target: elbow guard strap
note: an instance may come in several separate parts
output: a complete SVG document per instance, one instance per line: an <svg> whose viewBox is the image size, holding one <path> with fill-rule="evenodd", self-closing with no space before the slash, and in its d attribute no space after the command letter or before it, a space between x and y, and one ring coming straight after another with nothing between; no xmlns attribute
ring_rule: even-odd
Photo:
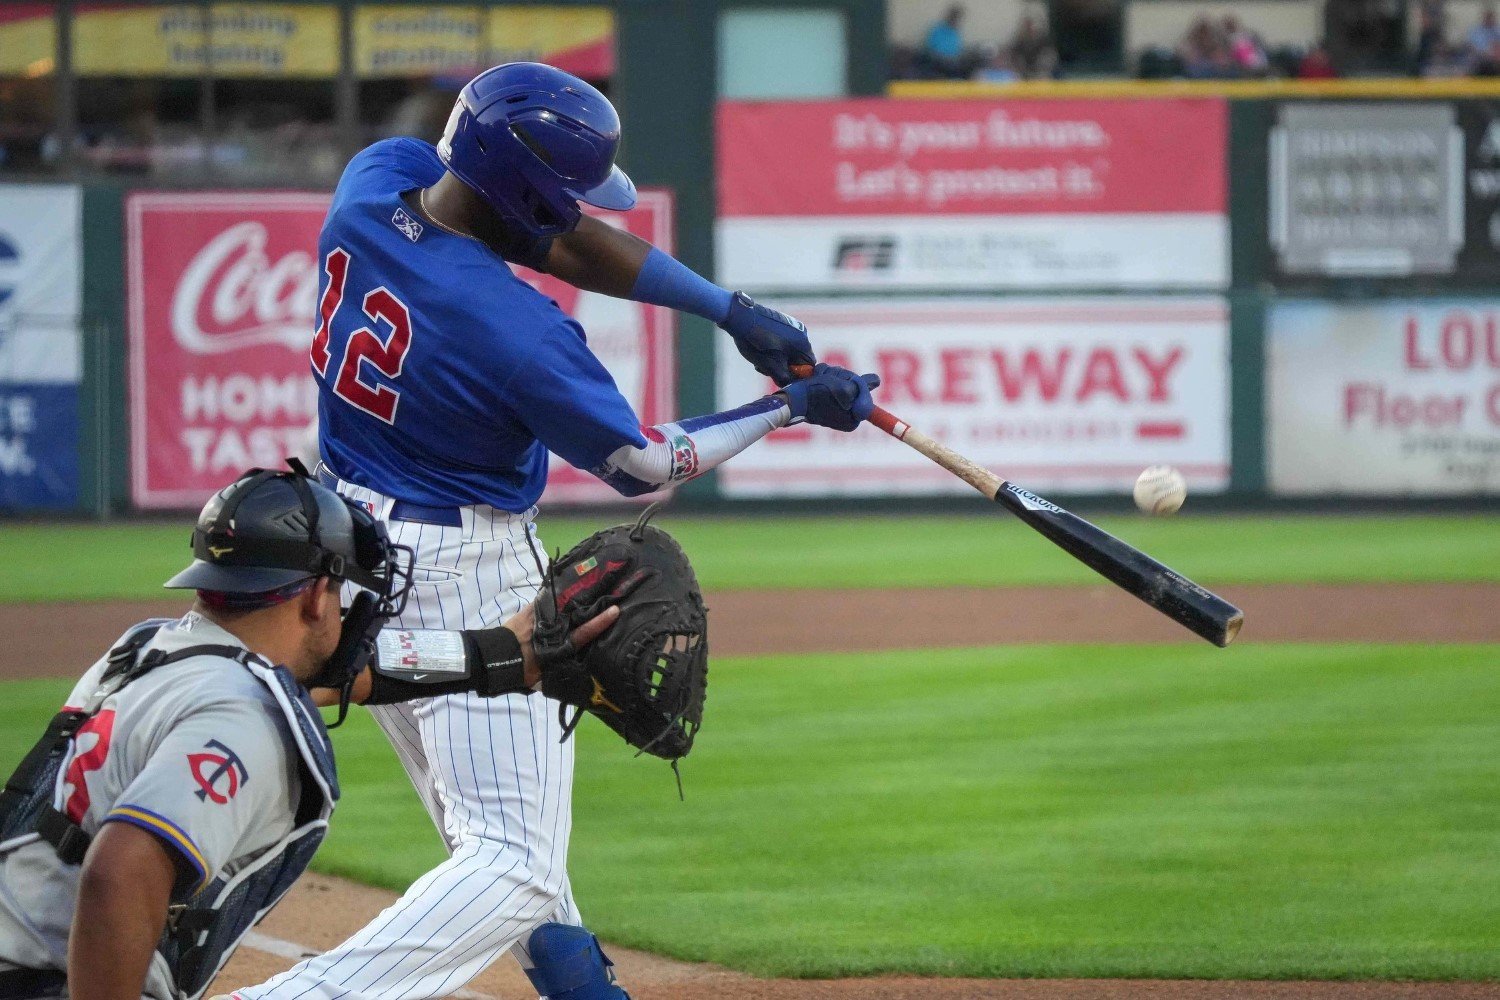
<svg viewBox="0 0 1500 1000"><path fill-rule="evenodd" d="M380 705L448 694L473 692L488 697L513 693L530 693L524 681L524 663L518 638L507 628L499 627L465 632L434 630L384 629L377 638L377 657L371 672L371 693L365 704Z"/></svg>

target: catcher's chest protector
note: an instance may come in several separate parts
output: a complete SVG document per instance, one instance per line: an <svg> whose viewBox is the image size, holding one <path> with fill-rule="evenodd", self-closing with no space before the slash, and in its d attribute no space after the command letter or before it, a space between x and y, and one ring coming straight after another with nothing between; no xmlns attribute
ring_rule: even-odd
<svg viewBox="0 0 1500 1000"><path fill-rule="evenodd" d="M98 712L106 698L150 671L194 656L213 654L235 658L272 693L292 732L301 778L301 794L292 831L231 877L217 877L194 896L172 907L158 950L168 962L179 997L189 1000L199 997L229 958L242 936L276 904L305 870L322 841L339 792L331 746L321 717L305 690L285 668L268 667L236 647L193 646L159 658L140 657L140 651L161 625L160 621L135 630L109 657L122 667L120 674L107 678L83 710L58 713L35 748L27 755L0 794L0 850L41 839L51 843L65 863L80 864L91 838L54 808L61 776L72 755L72 740L81 725Z"/></svg>
<svg viewBox="0 0 1500 1000"><path fill-rule="evenodd" d="M177 986L187 1000L199 997L224 965L246 932L274 907L306 869L325 836L329 819L339 795L335 766L327 731L307 692L285 668L265 668L252 662L248 669L270 689L289 724L296 744L301 774L301 795L292 832L232 877L218 876L184 907L176 908L158 948L171 966Z"/></svg>

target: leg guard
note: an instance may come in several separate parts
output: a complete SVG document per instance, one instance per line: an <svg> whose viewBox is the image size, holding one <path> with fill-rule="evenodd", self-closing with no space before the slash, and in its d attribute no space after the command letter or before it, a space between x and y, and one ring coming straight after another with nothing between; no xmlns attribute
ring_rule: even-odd
<svg viewBox="0 0 1500 1000"><path fill-rule="evenodd" d="M613 964L603 952L595 936L583 927L557 923L547 923L539 926L530 936L527 948L534 967L525 971L540 996L552 1000L629 1000L628 994L614 982Z"/></svg>

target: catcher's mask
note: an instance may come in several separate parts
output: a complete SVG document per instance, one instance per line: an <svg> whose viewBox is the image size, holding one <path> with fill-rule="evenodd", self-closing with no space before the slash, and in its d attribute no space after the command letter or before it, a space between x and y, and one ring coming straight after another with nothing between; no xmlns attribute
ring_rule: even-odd
<svg viewBox="0 0 1500 1000"><path fill-rule="evenodd" d="M247 609L274 603L276 594L308 581L325 577L360 588L343 615L340 645L311 686L346 688L369 661L374 634L385 621L401 613L412 585L412 548L391 542L384 526L368 510L313 481L299 461L290 459L291 471L252 469L213 496L200 512L191 540L195 561L164 584L169 589L195 589L222 605Z"/></svg>

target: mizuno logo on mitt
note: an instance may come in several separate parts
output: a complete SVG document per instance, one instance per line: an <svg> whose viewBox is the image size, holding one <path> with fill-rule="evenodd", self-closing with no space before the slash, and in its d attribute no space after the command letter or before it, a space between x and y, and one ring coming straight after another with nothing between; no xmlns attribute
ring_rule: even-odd
<svg viewBox="0 0 1500 1000"><path fill-rule="evenodd" d="M605 695L602 686L597 678L591 678L593 684L594 690L590 700L591 706L596 708L605 706L617 714L621 714L623 710L609 700Z"/></svg>

